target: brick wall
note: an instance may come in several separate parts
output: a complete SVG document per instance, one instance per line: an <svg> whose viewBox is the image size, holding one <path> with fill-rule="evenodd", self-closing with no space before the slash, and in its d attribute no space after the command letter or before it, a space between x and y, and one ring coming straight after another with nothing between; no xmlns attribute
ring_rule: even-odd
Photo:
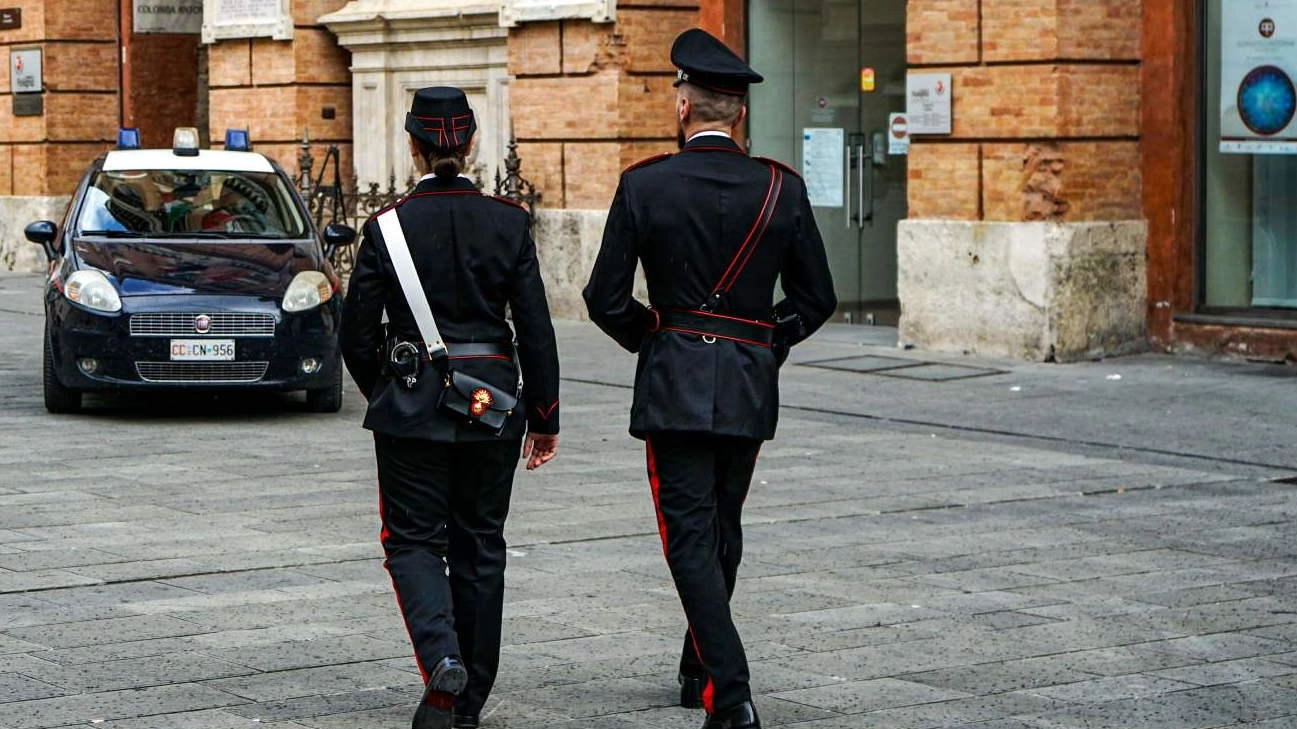
<svg viewBox="0 0 1297 729"><path fill-rule="evenodd" d="M910 217L1008 221L1039 220L1068 221L1142 218L1140 137L1140 3L1132 0L910 0L907 7L907 52L911 70L952 72L954 125L951 137L914 139L911 152L908 195Z"/></svg>
<svg viewBox="0 0 1297 729"><path fill-rule="evenodd" d="M351 94L350 53L339 46L331 33L316 22L319 17L342 7L347 0L297 0L293 1L294 37L289 41L261 39L219 41L209 47L209 125L214 147L222 144L227 128L248 128L255 149L274 158L291 174L297 174L300 145L305 133L311 142L317 172L328 144L336 144L342 149L344 182L351 182L352 99Z"/></svg>
<svg viewBox="0 0 1297 729"><path fill-rule="evenodd" d="M0 54L4 68L0 73L0 195L43 196L69 194L87 164L114 141L119 116L117 34L118 0L11 0L4 5L22 9L22 28L0 31ZM43 49L44 115L15 118L10 83L9 52L14 49L38 48Z"/></svg>
<svg viewBox="0 0 1297 729"><path fill-rule="evenodd" d="M675 72L669 61L669 49L677 33L700 24L697 0L641 0L618 7L616 24L601 24L579 20L530 23L511 29L509 39L509 69L514 78L510 102L524 175L533 180L542 194L545 208L602 209L608 207L621 170L641 158L675 148L674 94L671 86Z"/></svg>

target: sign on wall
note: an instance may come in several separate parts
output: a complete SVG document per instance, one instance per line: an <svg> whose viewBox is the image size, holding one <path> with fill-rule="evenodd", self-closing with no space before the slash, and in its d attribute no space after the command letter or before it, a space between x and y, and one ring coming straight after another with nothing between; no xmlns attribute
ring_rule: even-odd
<svg viewBox="0 0 1297 729"><path fill-rule="evenodd" d="M1293 85L1297 74L1297 0L1222 0L1221 99L1220 152L1237 154L1297 154L1297 125L1293 121L1297 110L1297 88Z"/></svg>
<svg viewBox="0 0 1297 729"><path fill-rule="evenodd" d="M292 39L293 23L291 11L291 0L206 0L203 4L202 40L205 44L225 39L268 37L278 40Z"/></svg>
<svg viewBox="0 0 1297 729"><path fill-rule="evenodd" d="M201 32L203 21L203 0L136 0L133 5L133 30L138 33L164 33L197 34Z"/></svg>
<svg viewBox="0 0 1297 729"><path fill-rule="evenodd" d="M11 61L11 82L12 90L15 94L28 93L37 93L43 91L42 60L42 51L38 49L16 49L10 51Z"/></svg>
<svg viewBox="0 0 1297 729"><path fill-rule="evenodd" d="M615 22L616 16L616 0L504 0L500 5L499 21L500 27L513 27L526 22L550 21L568 19L586 19L601 23Z"/></svg>
<svg viewBox="0 0 1297 729"><path fill-rule="evenodd" d="M803 128L802 172L811 206L841 208L843 204L845 175L845 130L841 128Z"/></svg>
<svg viewBox="0 0 1297 729"><path fill-rule="evenodd" d="M906 114L909 134L934 134L943 135L952 133L952 75L948 73L909 73L906 80L907 100Z"/></svg>

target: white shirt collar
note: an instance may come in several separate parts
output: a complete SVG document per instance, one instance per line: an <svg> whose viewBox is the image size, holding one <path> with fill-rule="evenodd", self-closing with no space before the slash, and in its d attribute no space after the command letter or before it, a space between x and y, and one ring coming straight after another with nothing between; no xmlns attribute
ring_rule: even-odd
<svg viewBox="0 0 1297 729"><path fill-rule="evenodd" d="M419 181L420 183L426 181L436 179L436 173L430 173L421 177ZM464 179L470 180L472 179L461 173L458 177Z"/></svg>
<svg viewBox="0 0 1297 729"><path fill-rule="evenodd" d="M690 136L687 141L691 141L699 137L714 136L723 137L728 139L732 139L732 136L727 132L716 130L708 130L704 131L698 132Z"/></svg>

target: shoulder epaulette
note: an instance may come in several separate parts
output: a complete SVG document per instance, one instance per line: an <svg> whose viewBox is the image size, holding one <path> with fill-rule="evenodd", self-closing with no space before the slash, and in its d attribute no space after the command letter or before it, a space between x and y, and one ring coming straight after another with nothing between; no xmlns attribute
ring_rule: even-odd
<svg viewBox="0 0 1297 729"><path fill-rule="evenodd" d="M530 215L530 211L523 205L515 201L503 197L491 195L485 195L486 198L492 200L512 206L526 212Z"/></svg>
<svg viewBox="0 0 1297 729"><path fill-rule="evenodd" d="M671 157L675 154L669 152L652 156L635 163L626 168L623 172L623 174L661 161Z"/></svg>
<svg viewBox="0 0 1297 729"><path fill-rule="evenodd" d="M757 156L753 156L752 158L769 165L775 166L801 179L801 175L799 171L780 161L772 158Z"/></svg>
<svg viewBox="0 0 1297 729"><path fill-rule="evenodd" d="M390 210L397 208L408 200L409 196L407 195L402 197L373 213L366 219L365 224L367 224L376 220L378 216Z"/></svg>

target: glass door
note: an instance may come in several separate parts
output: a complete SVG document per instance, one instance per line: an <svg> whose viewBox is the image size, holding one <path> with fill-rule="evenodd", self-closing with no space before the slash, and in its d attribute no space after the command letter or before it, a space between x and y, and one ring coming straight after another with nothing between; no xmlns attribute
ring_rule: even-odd
<svg viewBox="0 0 1297 729"><path fill-rule="evenodd" d="M906 157L889 153L888 133L891 114L905 111L905 0L749 0L749 56L752 66L766 77L765 83L752 87L749 132L753 154L777 158L803 171L818 225L826 245L837 288L840 321L895 325L898 312L896 300L896 226L906 213Z"/></svg>

